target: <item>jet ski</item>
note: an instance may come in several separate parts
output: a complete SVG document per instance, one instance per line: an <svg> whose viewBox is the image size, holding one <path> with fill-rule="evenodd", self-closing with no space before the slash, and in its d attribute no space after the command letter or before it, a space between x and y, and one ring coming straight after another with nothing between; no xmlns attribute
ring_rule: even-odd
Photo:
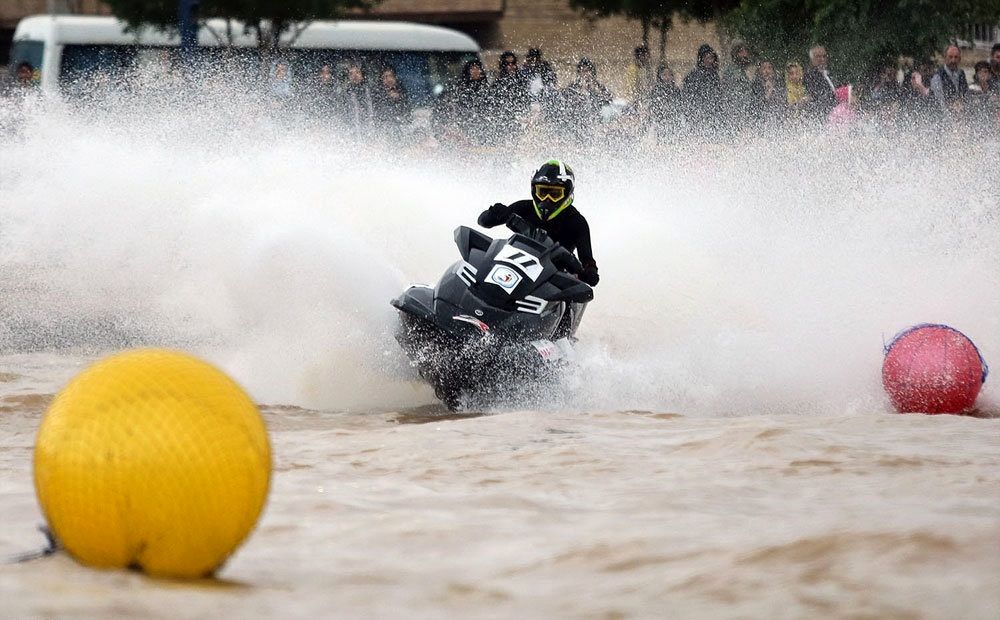
<svg viewBox="0 0 1000 620"><path fill-rule="evenodd" d="M533 227L516 214L506 224L513 234L508 239L496 239L463 225L453 233L461 258L448 269L435 286L414 284L390 302L400 313L395 337L414 366L448 408L454 410L466 403L485 404L509 402L515 398L556 380L574 356L575 334L587 303L593 299L593 288L573 276L584 269L573 253L552 240L543 229Z"/></svg>

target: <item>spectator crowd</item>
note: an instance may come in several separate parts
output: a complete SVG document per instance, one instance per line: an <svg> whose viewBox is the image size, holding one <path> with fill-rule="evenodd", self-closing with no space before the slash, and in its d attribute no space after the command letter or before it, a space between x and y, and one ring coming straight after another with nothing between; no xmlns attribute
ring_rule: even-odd
<svg viewBox="0 0 1000 620"><path fill-rule="evenodd" d="M549 142L583 145L601 144L603 139L639 139L651 133L661 144L687 138L722 139L786 127L823 126L838 131L940 124L977 128L1000 134L1000 43L992 47L989 61L977 62L969 78L961 65L962 49L952 45L943 50L941 66L922 58L903 68L891 63L877 70L865 84L853 85L842 80L823 45L812 46L804 63L755 58L749 46L736 42L724 67L717 52L707 43L698 48L693 68L681 78L666 61L654 67L647 47L635 48L632 63L622 77L627 91L617 98L601 79L596 63L584 56L575 63L575 74L561 87L554 68L537 48L530 49L522 62L514 51L503 51L493 72L478 59L468 60L432 102L424 127L414 130L414 105L393 66L348 62L344 66L322 65L313 77L292 81L290 64L281 60L272 63L264 94L274 108L297 106L340 121L345 135L361 140L381 135L397 141L417 132L425 142L476 147L503 147L517 144L530 132ZM30 90L35 70L25 62L15 68L15 89Z"/></svg>
<svg viewBox="0 0 1000 620"><path fill-rule="evenodd" d="M970 80L961 66L961 50L953 44L943 51L943 64L937 68L930 59L922 59L910 66L884 65L859 87L841 80L822 45L809 48L807 62L777 63L768 59L755 59L747 45L737 42L731 48L728 63L722 68L719 55L708 43L699 47L693 68L681 78L666 61L653 66L647 47L635 48L633 61L624 75L626 91L617 99L599 77L597 65L585 56L578 61L572 82L560 89L553 67L542 60L539 50L531 49L522 67L513 51L503 52L496 77L491 81L480 61L470 61L453 87L439 99L434 119L443 132L475 144L506 144L519 139L527 127L539 125L553 137L590 145L602 132L609 137L640 138L651 132L660 143L686 138L721 139L789 127L820 126L836 131L859 131L919 125L969 126L1000 134L1000 43L992 47L990 60L976 63Z"/></svg>

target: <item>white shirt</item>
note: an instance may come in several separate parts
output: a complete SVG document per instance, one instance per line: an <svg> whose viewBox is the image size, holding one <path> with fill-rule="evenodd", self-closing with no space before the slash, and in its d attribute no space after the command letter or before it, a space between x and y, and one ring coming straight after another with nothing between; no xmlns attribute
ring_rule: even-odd
<svg viewBox="0 0 1000 620"><path fill-rule="evenodd" d="M831 79L829 75L829 73L827 69L823 69L822 74L826 80L830 87L832 91L836 92L836 88Z"/></svg>

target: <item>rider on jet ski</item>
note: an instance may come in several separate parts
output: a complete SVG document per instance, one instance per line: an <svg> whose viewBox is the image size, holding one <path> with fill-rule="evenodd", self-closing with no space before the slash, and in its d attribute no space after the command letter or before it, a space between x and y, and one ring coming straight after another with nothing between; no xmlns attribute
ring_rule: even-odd
<svg viewBox="0 0 1000 620"><path fill-rule="evenodd" d="M512 215L518 215L534 227L544 229L553 240L571 252L576 251L583 266L583 271L575 275L588 285L595 286L599 280L598 268L593 256L589 227L586 218L572 205L574 197L574 174L571 168L559 160L554 159L544 163L531 180L532 200L521 200L508 205L497 203L485 210L478 218L478 225L488 228L507 223Z"/></svg>

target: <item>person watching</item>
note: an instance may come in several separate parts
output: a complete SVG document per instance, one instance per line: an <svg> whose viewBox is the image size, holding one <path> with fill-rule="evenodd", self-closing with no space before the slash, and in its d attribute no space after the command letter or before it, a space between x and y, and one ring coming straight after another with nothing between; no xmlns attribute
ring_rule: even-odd
<svg viewBox="0 0 1000 620"><path fill-rule="evenodd" d="M961 50L955 45L949 45L945 51L945 63L934 75L930 83L930 88L945 114L954 114L960 111L963 102L968 92L968 86L965 72L960 68L961 56Z"/></svg>
<svg viewBox="0 0 1000 620"><path fill-rule="evenodd" d="M837 88L837 84L831 75L828 66L828 54L824 46L816 45L809 49L810 68L806 71L803 77L803 82L814 113L825 119L829 113L837 103L835 92Z"/></svg>
<svg viewBox="0 0 1000 620"><path fill-rule="evenodd" d="M19 63L15 72L16 84L21 87L29 87L34 85L34 68L29 62L25 61Z"/></svg>

